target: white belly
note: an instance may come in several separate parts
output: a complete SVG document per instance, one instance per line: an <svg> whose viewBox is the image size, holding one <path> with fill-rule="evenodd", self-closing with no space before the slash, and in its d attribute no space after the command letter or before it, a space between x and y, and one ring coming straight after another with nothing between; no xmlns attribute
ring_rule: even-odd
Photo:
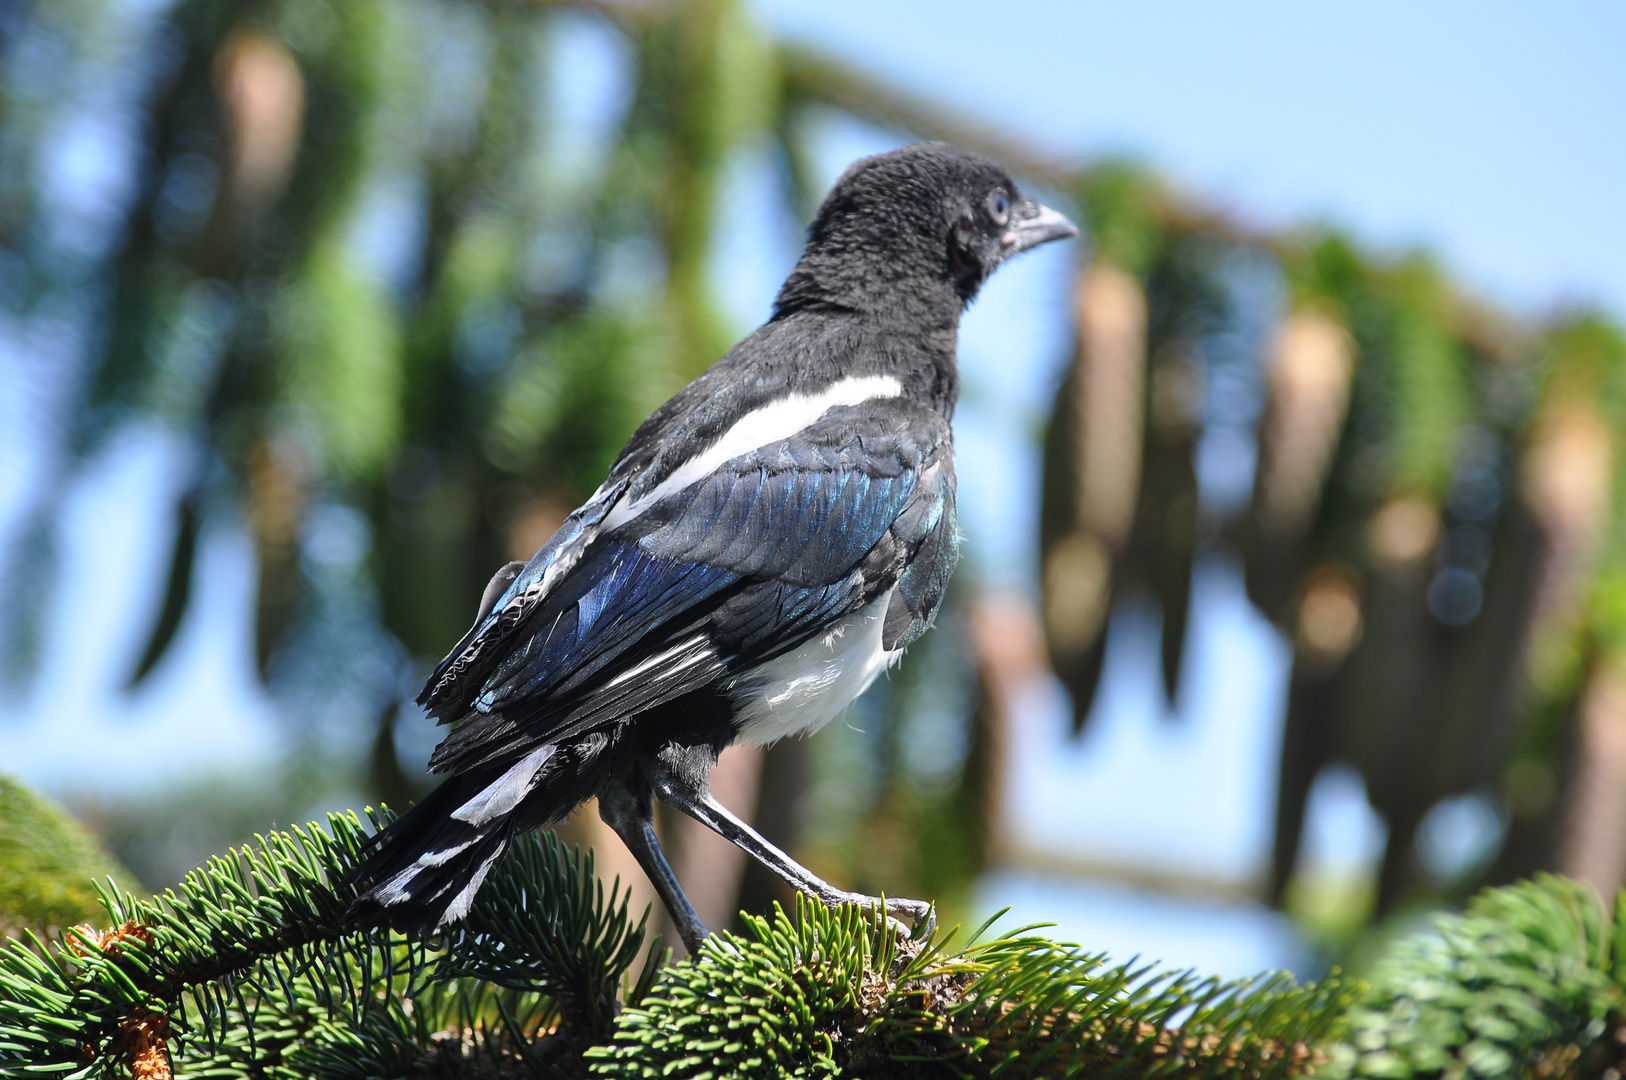
<svg viewBox="0 0 1626 1080"><path fill-rule="evenodd" d="M870 686L879 673L900 657L902 650L886 651L881 643L884 620L890 593L875 600L822 635L736 679L730 689L741 740L762 747L789 735L815 732L837 716Z"/></svg>

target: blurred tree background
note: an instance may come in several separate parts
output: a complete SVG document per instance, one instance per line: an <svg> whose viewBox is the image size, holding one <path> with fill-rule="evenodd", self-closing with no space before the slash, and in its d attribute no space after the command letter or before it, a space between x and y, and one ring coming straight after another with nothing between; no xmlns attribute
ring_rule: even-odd
<svg viewBox="0 0 1626 1080"><path fill-rule="evenodd" d="M215 532L246 531L255 556L254 658L283 726L283 754L248 777L219 776L134 802L78 796L75 807L146 887L160 887L254 829L336 803L407 802L427 790L414 695L430 665L462 634L492 570L531 553L596 483L636 422L749 328L729 324L712 266L720 236L738 225L729 169L747 153L770 161L789 244L821 193L812 154L818 126L833 115L989 152L1088 226L1073 291L1075 342L1044 434L1040 575L1030 603L986 596L968 564L940 624L895 673L819 739L725 756L718 792L821 873L863 891L933 896L963 914L976 876L1002 856L1003 750L1019 683L1047 664L1069 690L1082 729L1102 674L1110 613L1149 596L1159 612L1163 681L1172 700L1183 674L1194 560L1216 550L1240 552L1250 599L1293 645L1274 850L1264 894L1336 948L1388 913L1553 867L1611 890L1626 880L1626 339L1600 314L1580 310L1539 322L1476 302L1422 255L1387 256L1322 227L1269 233L1239 224L1127 161L1052 161L827 56L768 39L737 0L575 3L426 0L183 0L175 6L27 0L0 11L0 337L25 367L52 445L6 542L0 622L9 695L32 694L49 619L105 618L54 604L67 575L95 572L61 559L63 500L74 479L132 430L161 430L185 451L166 498L170 541L143 645L125 677L133 693L162 669L198 603L199 558ZM1389 833L1376 880L1330 892L1298 871L1305 806L1315 778L1334 762L1357 770ZM778 895L712 837L667 820L681 876L710 922ZM1467 798L1499 822L1500 847L1449 881L1421 870L1414 839L1431 810ZM1257 450L1250 495L1221 506L1198 491L1200 443L1218 434ZM565 827L627 874L589 812Z"/></svg>

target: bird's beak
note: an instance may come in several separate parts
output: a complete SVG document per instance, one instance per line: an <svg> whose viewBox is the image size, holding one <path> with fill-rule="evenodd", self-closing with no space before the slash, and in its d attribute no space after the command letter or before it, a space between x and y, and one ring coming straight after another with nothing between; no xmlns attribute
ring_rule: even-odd
<svg viewBox="0 0 1626 1080"><path fill-rule="evenodd" d="M1007 257L1050 241L1077 236L1079 229L1062 214L1031 199L1023 198L1014 208L1010 226L1000 238L1000 244Z"/></svg>

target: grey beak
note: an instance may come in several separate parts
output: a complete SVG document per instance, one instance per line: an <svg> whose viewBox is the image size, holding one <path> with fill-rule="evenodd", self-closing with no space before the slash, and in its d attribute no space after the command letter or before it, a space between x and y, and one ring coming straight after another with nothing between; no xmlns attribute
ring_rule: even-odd
<svg viewBox="0 0 1626 1080"><path fill-rule="evenodd" d="M1005 249L1007 257L1050 241L1077 236L1079 229L1061 213L1025 197L1014 209L1010 226L1000 239L1001 247Z"/></svg>

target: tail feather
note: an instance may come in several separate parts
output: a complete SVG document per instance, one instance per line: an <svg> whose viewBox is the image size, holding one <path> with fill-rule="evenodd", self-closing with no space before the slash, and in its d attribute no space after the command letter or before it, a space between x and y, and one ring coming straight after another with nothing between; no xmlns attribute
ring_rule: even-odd
<svg viewBox="0 0 1626 1080"><path fill-rule="evenodd" d="M534 788L553 747L545 747L495 777L488 773L452 777L375 836L372 853L347 876L347 883L371 882L346 913L346 922L389 925L403 931L439 929L465 918L485 878L509 846L516 829L516 810Z"/></svg>

